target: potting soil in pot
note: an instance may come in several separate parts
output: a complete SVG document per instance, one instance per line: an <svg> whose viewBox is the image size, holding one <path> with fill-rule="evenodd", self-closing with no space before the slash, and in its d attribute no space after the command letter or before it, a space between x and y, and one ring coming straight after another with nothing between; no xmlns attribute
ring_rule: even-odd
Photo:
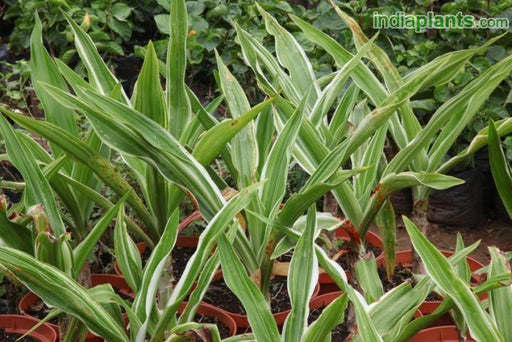
<svg viewBox="0 0 512 342"><path fill-rule="evenodd" d="M401 284L405 282L413 282L413 274L410 268L404 267L402 263L395 266L395 268L391 280L388 279L386 272L384 268L379 268L378 270L379 276L382 282L385 293L389 291ZM442 297L436 293L432 292L426 297L425 301L429 302L438 301L442 301Z"/></svg>
<svg viewBox="0 0 512 342"><path fill-rule="evenodd" d="M0 341L5 342L14 342L18 341L25 342L39 342L36 339L29 336L27 336L20 340L17 340L22 336L24 336L22 334L12 333L7 333L2 329L0 329Z"/></svg>
<svg viewBox="0 0 512 342"><path fill-rule="evenodd" d="M205 302L209 303L226 311L243 315L247 314L241 303L233 292L228 288L223 279L216 281L212 282L203 299ZM291 309L291 305L287 289L287 277L281 276L275 276L271 281L270 287L271 303L271 308L273 314L285 311Z"/></svg>
<svg viewBox="0 0 512 342"><path fill-rule="evenodd" d="M413 282L413 274L410 268L404 267L402 263L395 266L394 272L390 281L387 277L386 271L383 267L378 269L379 276L382 281L383 286L385 293L391 290L397 286L405 282Z"/></svg>
<svg viewBox="0 0 512 342"><path fill-rule="evenodd" d="M425 301L428 302L442 301L444 299L438 294L434 292L432 292L426 297Z"/></svg>
<svg viewBox="0 0 512 342"><path fill-rule="evenodd" d="M231 336L229 328L222 322L215 317L206 316L198 314L196 314L194 318L194 321L198 323L206 323L213 324L217 325L220 335L221 339L227 338ZM203 340L198 339L196 341L200 342Z"/></svg>
<svg viewBox="0 0 512 342"><path fill-rule="evenodd" d="M4 276L0 282L0 288L3 288L4 294L0 298L0 314L17 314L18 312L17 307L18 303L21 299L26 291L27 290L18 286L11 282L7 276Z"/></svg>
<svg viewBox="0 0 512 342"><path fill-rule="evenodd" d="M172 252L172 268L174 280L175 284L179 281L185 269L186 265L196 250L196 248L186 247L175 247ZM143 252L141 256L142 262L144 266L150 256L152 251L148 247Z"/></svg>
<svg viewBox="0 0 512 342"><path fill-rule="evenodd" d="M334 327L336 328L331 331L331 341L334 342L343 342L349 335L349 331L346 322L344 322ZM315 309L316 310L311 310L308 317L308 325L310 325L319 318L325 308L324 306L323 308ZM347 309L345 312L345 318L347 317L348 311Z"/></svg>
<svg viewBox="0 0 512 342"><path fill-rule="evenodd" d="M26 314L39 319L42 320L48 315L51 310L51 309L44 304L42 300L39 299L36 304L29 308L26 312ZM47 322L53 324L58 325L59 323L59 319L58 317L54 317Z"/></svg>
<svg viewBox="0 0 512 342"><path fill-rule="evenodd" d="M338 258L336 261L345 271L349 270L351 267L349 264L349 254L347 253ZM376 257L381 254L382 250L379 248L370 244L366 244L366 252L373 252L374 256Z"/></svg>

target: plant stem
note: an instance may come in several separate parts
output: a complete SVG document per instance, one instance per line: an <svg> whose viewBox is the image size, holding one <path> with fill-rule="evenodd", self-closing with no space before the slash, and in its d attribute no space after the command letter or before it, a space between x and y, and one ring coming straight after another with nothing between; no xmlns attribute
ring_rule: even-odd
<svg viewBox="0 0 512 342"><path fill-rule="evenodd" d="M427 218L428 208L428 198L422 198L415 201L413 207L412 215L411 219L425 236L429 236L428 235L430 228L430 224ZM412 272L415 274L425 274L426 272L423 264L421 260L416 252L414 248L411 243L412 255Z"/></svg>

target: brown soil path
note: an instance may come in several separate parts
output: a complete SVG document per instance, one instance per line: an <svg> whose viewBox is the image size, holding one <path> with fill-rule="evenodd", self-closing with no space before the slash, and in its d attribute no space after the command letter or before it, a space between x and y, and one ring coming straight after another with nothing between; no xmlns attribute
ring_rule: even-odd
<svg viewBox="0 0 512 342"><path fill-rule="evenodd" d="M512 222L496 221L488 221L481 224L476 228L453 227L447 226L433 225L428 237L438 248L452 251L455 249L456 237L458 231L462 234L465 244L469 245L481 239L480 246L470 255L482 263L487 264L490 258L488 250L488 246L495 246L504 251L512 251ZM397 223L398 228L397 233L397 250L410 249L409 237L403 224L400 219Z"/></svg>

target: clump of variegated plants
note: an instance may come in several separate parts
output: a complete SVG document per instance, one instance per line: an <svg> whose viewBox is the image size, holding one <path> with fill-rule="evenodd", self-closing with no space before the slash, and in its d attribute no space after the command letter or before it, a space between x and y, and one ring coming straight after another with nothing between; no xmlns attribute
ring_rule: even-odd
<svg viewBox="0 0 512 342"><path fill-rule="evenodd" d="M404 341L436 317L411 321L419 305L437 285L446 296L443 311L458 306L473 336L487 340L504 340L501 323L475 304L475 293L488 290L510 278L498 255L499 269L482 287L471 288L457 276L452 265L459 265L474 246L460 249L448 263L411 222L405 221L414 246L425 264L426 272L413 288L408 282L384 294L379 280L374 255L366 253L364 241L370 224L375 221L381 230L389 273L393 266L395 235L394 216L388 198L395 191L406 187L445 188L460 184L460 180L434 172L453 140L444 133L447 126L457 134L491 92L512 69L511 57L495 64L437 111L426 126L421 128L408 102L419 90L449 81L474 54L484 51L487 46L444 55L403 78L373 41L365 38L353 21L339 12L353 30L358 53L353 55L313 26L292 17L306 37L323 48L337 60L339 70L317 80L305 53L295 39L261 8L267 30L275 39L275 56L237 26L239 40L246 63L254 70L260 87L268 96L268 100L251 107L240 85L218 56L220 97L205 109L185 83L187 22L186 5L184 0L172 0L170 22L171 35L166 62L159 61L150 42L146 48L144 63L132 96L128 96L96 51L91 39L75 22L69 20L78 53L89 75L86 81L44 49L37 19L31 42L32 81L45 111L46 121L38 121L1 108L3 113L27 130L48 140L51 154L38 147L32 137L12 128L4 117L0 121L9 160L22 172L24 184L11 184L25 189L23 202L2 217L8 218L13 211L28 213L32 205L41 205L49 223L12 222L0 228L7 247L0 248L0 264L51 306L70 315L75 323L111 341L181 341L185 332L202 326L191 322L216 269L221 266L227 284L245 307L253 334L231 340L286 341L317 341L329 338L331 330L343 319L344 308L351 302L355 341ZM107 286L86 289L75 280L85 273L82 265L113 216L117 217L113 238L119 267L136 296L132 305L123 301ZM178 234L179 207L185 195L193 199L207 225L199 239L198 247L175 287L166 268ZM269 285L275 258L294 248L288 276L288 287L292 308L281 335L269 309ZM350 284L343 270L315 241L322 229L341 226L350 232L356 254ZM346 294L331 304L314 324L307 328L308 304L317 280L320 265ZM296 162L310 175L305 185L283 203L289 167ZM315 211L315 202L331 190L345 215L345 221ZM133 173L143 194L138 194L114 169L109 159L117 152ZM237 185L231 191L212 166L215 159L222 159ZM389 164L383 157L383 148L388 132L402 150ZM153 251L144 269L132 235L144 240ZM232 117L220 122L210 113L224 100ZM95 204L107 209L103 218L90 229L91 210ZM100 186L106 186L122 197L115 205L99 194ZM44 239L49 252L38 253L38 240L21 244L36 233ZM362 61L367 57L382 75L383 84ZM120 315L121 306L128 315L130 329L126 332ZM177 309L194 287L184 311L177 317ZM216 327L209 325L212 341L220 340ZM8 238L23 223L23 237ZM483 145L482 138L468 149L468 155ZM136 216L126 216L123 206L128 204ZM500 122L501 133L507 130L510 121ZM74 341L75 335L66 332L61 338ZM87 123L79 130L78 117ZM350 159L353 168L342 169ZM68 215L63 215L56 198Z"/></svg>

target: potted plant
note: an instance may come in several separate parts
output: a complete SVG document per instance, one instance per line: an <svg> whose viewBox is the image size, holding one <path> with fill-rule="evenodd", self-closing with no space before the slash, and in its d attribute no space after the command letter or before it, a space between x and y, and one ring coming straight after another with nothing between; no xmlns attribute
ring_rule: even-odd
<svg viewBox="0 0 512 342"><path fill-rule="evenodd" d="M28 317L17 315L0 315L0 334L3 340L11 340L13 341L22 336L26 335L31 341L44 342L53 342L57 340L56 332L47 324L43 324L34 329L33 328L39 323L38 320Z"/></svg>
<svg viewBox="0 0 512 342"><path fill-rule="evenodd" d="M18 308L21 314L28 317L34 318L37 320L43 319L50 311L36 294L30 292L21 298L18 304ZM91 280L92 286L97 286L103 284L110 284L117 293L127 298L133 299L134 295L131 291L128 285L122 276L107 274L91 274ZM59 335L59 321L57 316L53 322L47 322L46 324L55 330L58 337ZM93 341L96 337L92 334L88 334L86 341Z"/></svg>
<svg viewBox="0 0 512 342"><path fill-rule="evenodd" d="M454 325L446 325L444 326L439 326L426 329L423 330L412 338L411 337L410 342L430 341L451 342L456 342L460 341L461 337ZM465 341L475 341L470 338Z"/></svg>

